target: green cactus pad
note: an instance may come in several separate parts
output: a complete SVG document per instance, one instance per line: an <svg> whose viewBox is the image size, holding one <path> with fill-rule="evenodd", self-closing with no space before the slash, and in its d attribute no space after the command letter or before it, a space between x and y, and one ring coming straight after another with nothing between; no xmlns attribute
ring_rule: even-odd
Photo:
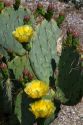
<svg viewBox="0 0 83 125"><path fill-rule="evenodd" d="M3 81L3 89L2 87L3 93L3 101L4 113L11 113L12 111L12 101L13 103L12 98L13 96L12 95L13 85L9 77L4 83Z"/></svg>
<svg viewBox="0 0 83 125"><path fill-rule="evenodd" d="M1 2L0 0L0 13L4 8L4 2Z"/></svg>
<svg viewBox="0 0 83 125"><path fill-rule="evenodd" d="M39 119L37 123L39 124L37 125L50 125L51 123L51 121L52 123L55 118L55 114L53 114L48 118L44 119L40 118L42 119Z"/></svg>
<svg viewBox="0 0 83 125"><path fill-rule="evenodd" d="M65 46L62 51L62 52L59 64L59 74L57 80L57 84L55 85L59 88L56 89L58 90L56 94L59 99L60 99L62 103L67 103L69 105L74 105L81 99L82 95L83 84L83 80L81 76L81 72L80 67L81 69L80 65L79 58L80 57L78 52L77 51L74 47Z"/></svg>
<svg viewBox="0 0 83 125"><path fill-rule="evenodd" d="M45 82L49 83L49 77L53 75L53 70L56 70L52 68L56 68L57 64L58 66L59 59L59 55L58 57L56 48L57 44L57 41L61 33L61 32L56 23L54 20L52 20L49 22L45 20L37 27L36 33L32 41L33 43L32 48L30 52L30 59L31 65L33 69L33 70L38 78L41 80L45 81Z"/></svg>
<svg viewBox="0 0 83 125"><path fill-rule="evenodd" d="M5 48L9 51L10 51L18 55L24 55L26 51L25 50L20 43L16 41L14 37L12 36L12 32L14 31L16 27L23 25L23 19L25 15L31 15L30 11L28 10L23 9L25 8L20 8L16 11L11 7L9 8L5 8L0 15L0 29L1 27L0 34L0 45Z"/></svg>
<svg viewBox="0 0 83 125"><path fill-rule="evenodd" d="M8 68L13 70L14 74L16 79L19 79L20 75L21 76L24 69L28 69L30 72L30 74L31 72L34 77L34 75L30 66L29 59L28 60L28 55L25 55L21 57L17 56L10 62L8 62Z"/></svg>
<svg viewBox="0 0 83 125"><path fill-rule="evenodd" d="M5 57L7 61L10 59L6 50L0 46L0 57Z"/></svg>
<svg viewBox="0 0 83 125"><path fill-rule="evenodd" d="M23 92L22 90L17 96L15 103L15 114L17 117L21 125L33 125L33 124L35 120L34 116L33 115L29 110L29 106L30 102L33 102L29 99L28 98Z"/></svg>

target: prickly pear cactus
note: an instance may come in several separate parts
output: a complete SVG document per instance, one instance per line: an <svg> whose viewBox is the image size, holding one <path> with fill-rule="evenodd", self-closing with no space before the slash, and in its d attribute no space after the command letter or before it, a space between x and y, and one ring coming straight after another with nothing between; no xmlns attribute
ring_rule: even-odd
<svg viewBox="0 0 83 125"><path fill-rule="evenodd" d="M18 10L19 6L20 6L21 0L15 0L15 4L13 5L15 10Z"/></svg>
<svg viewBox="0 0 83 125"><path fill-rule="evenodd" d="M28 57L28 55L25 55L21 57L17 56L10 62L8 62L8 68L11 69L12 69L16 79L20 79L19 78L22 74L24 69L28 69L31 74L32 72L33 77L34 75L34 74L31 68L30 63Z"/></svg>
<svg viewBox="0 0 83 125"><path fill-rule="evenodd" d="M6 50L0 46L0 57L5 57L6 58L6 62L7 61L10 59L8 54Z"/></svg>
<svg viewBox="0 0 83 125"><path fill-rule="evenodd" d="M2 1L0 1L0 14L3 9L4 7L4 2Z"/></svg>
<svg viewBox="0 0 83 125"><path fill-rule="evenodd" d="M3 89L3 96L4 102L3 100L4 113L11 113L12 111L12 101L13 103L12 98L13 100L12 96L13 98L12 92L13 88L13 84L10 79L9 77L4 83L3 81L3 86L2 91Z"/></svg>
<svg viewBox="0 0 83 125"><path fill-rule="evenodd" d="M39 25L36 30L36 33L32 41L33 43L32 48L30 52L30 57L29 55L30 59L31 65L33 69L33 70L38 78L41 80L45 81L45 82L49 83L49 79L51 75L52 77L54 70L55 72L56 66L58 66L59 58L59 56L57 55L56 44L57 46L57 41L61 33L61 32L56 23L54 20L52 20L49 22L45 20L42 22L43 23Z"/></svg>
<svg viewBox="0 0 83 125"><path fill-rule="evenodd" d="M29 10L25 10L25 9L21 7L16 11L11 7L9 8L5 8L0 15L0 28L1 26L0 35L0 45L4 48L10 52L12 52L19 55L23 55L25 54L25 50L20 43L19 43L13 38L12 33L15 29L17 27L23 25L23 19L25 15L30 15L31 17L31 12Z"/></svg>
<svg viewBox="0 0 83 125"><path fill-rule="evenodd" d="M63 48L59 63L59 74L57 80L58 78L57 83L57 85L59 88L57 93L59 98L60 98L61 102L65 103L66 102L68 103L66 104L73 105L74 105L81 99L82 95L82 88L83 88L82 86L83 80L81 76L80 64L79 59L79 54L74 47L71 47L67 46Z"/></svg>
<svg viewBox="0 0 83 125"><path fill-rule="evenodd" d="M29 99L28 98L23 92L22 90L17 96L16 100L15 101L15 114L17 117L21 125L32 125L34 123L35 119L32 113L28 110L29 106L29 103L32 101Z"/></svg>
<svg viewBox="0 0 83 125"><path fill-rule="evenodd" d="M33 113L29 111L29 105L30 103L34 103L35 100L34 100L30 98L28 98L28 97L23 91L19 91L21 92L17 95L15 102L15 114L17 117L20 123L20 124L25 125L29 124L27 125L33 125L33 123L37 122L38 125L48 125L54 120L57 115L57 110L48 118L43 119L45 118L40 118L39 120L35 118L36 117L32 114ZM50 99L51 101L52 97L48 98L50 97L45 97L45 99ZM57 103L55 101L55 103L57 107ZM59 104L58 105L59 107Z"/></svg>

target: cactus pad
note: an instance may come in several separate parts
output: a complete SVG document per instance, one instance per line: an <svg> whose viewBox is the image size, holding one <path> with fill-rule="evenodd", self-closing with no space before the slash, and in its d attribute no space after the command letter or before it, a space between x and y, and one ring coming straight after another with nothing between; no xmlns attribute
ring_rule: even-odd
<svg viewBox="0 0 83 125"><path fill-rule="evenodd" d="M0 15L0 28L1 26L0 35L0 45L5 48L9 50L7 51L10 51L18 55L23 55L25 54L25 50L20 43L19 43L13 38L12 33L15 29L17 27L23 25L23 19L25 15L29 15L31 14L29 10L25 10L24 8L20 8L16 11L11 7L9 8L5 8Z"/></svg>
<svg viewBox="0 0 83 125"><path fill-rule="evenodd" d="M32 125L34 123L35 119L32 113L28 110L30 102L32 101L29 99L28 98L23 92L22 90L17 96L15 103L15 114L17 117L21 125Z"/></svg>
<svg viewBox="0 0 83 125"><path fill-rule="evenodd" d="M58 54L57 56L56 44L57 46L57 41L61 33L61 32L56 23L54 20L52 20L49 22L45 20L41 23L43 24L41 24L37 27L36 34L34 37L32 42L33 42L32 48L30 52L30 59L31 65L33 69L33 70L38 78L41 80L45 81L45 82L49 83L49 77L53 75L53 70L56 70L52 68L54 67L55 69L58 64L59 58Z"/></svg>
<svg viewBox="0 0 83 125"><path fill-rule="evenodd" d="M8 62L8 68L13 70L16 80L17 78L18 80L20 76L21 76L24 69L28 69L32 74L34 77L34 75L30 66L29 59L28 60L28 55L25 55L21 57L17 56L10 62Z"/></svg>

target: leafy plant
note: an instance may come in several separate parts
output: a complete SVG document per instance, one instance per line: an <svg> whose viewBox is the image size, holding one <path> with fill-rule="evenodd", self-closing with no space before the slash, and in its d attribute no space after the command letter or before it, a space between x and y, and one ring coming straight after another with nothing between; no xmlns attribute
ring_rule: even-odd
<svg viewBox="0 0 83 125"><path fill-rule="evenodd" d="M60 26L64 20L65 18L65 16L60 14L58 18L56 20L58 26L60 27Z"/></svg>
<svg viewBox="0 0 83 125"><path fill-rule="evenodd" d="M36 12L41 15L44 16L45 14L45 10L42 4L40 3L38 3L37 6Z"/></svg>
<svg viewBox="0 0 83 125"><path fill-rule="evenodd" d="M15 0L15 3L13 5L14 9L17 10L18 10L21 2L21 0Z"/></svg>
<svg viewBox="0 0 83 125"><path fill-rule="evenodd" d="M46 20L50 21L52 18L54 11L54 7L52 3L51 2L48 6L47 11L45 14L45 16L44 16Z"/></svg>
<svg viewBox="0 0 83 125"><path fill-rule="evenodd" d="M1 12L4 8L4 2L2 1L0 1L0 14Z"/></svg>
<svg viewBox="0 0 83 125"><path fill-rule="evenodd" d="M39 4L38 2L37 8L35 13L38 15L40 15L44 17L47 21L50 21L52 18L54 10L53 4L50 3L48 6L47 11L40 2Z"/></svg>

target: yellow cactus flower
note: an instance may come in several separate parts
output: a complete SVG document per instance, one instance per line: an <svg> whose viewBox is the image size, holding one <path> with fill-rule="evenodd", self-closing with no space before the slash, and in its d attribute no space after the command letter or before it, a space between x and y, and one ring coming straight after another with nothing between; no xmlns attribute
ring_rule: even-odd
<svg viewBox="0 0 83 125"><path fill-rule="evenodd" d="M20 42L21 43L27 43L31 38L33 34L33 28L31 26L25 25L23 26L17 27L15 32L14 30L12 33L16 40Z"/></svg>
<svg viewBox="0 0 83 125"><path fill-rule="evenodd" d="M46 118L53 114L56 108L55 109L54 103L50 100L45 100L47 99L43 100L40 100L35 102L31 104L30 105L30 109L29 110L34 114L36 118Z"/></svg>
<svg viewBox="0 0 83 125"><path fill-rule="evenodd" d="M33 81L27 84L24 90L27 95L28 93L28 97L29 95L30 97L35 99L36 98L40 98L46 94L48 92L49 88L49 87L45 82L37 80L33 80Z"/></svg>

